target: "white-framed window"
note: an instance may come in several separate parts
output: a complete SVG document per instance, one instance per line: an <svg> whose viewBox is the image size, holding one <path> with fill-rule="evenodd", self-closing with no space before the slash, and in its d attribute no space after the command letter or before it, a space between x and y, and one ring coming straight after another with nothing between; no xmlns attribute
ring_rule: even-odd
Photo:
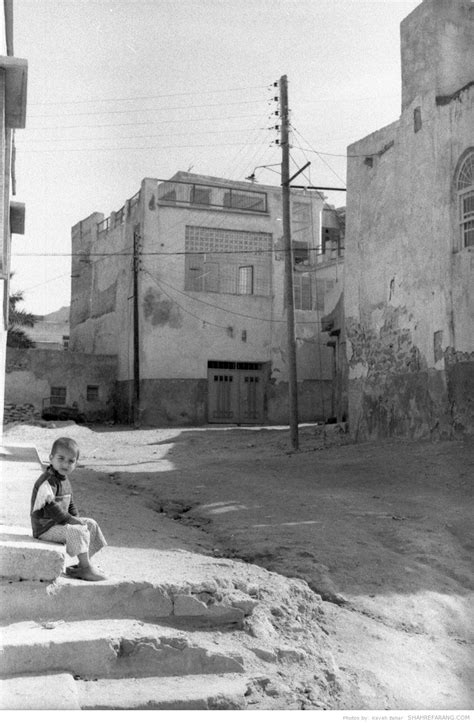
<svg viewBox="0 0 474 726"><path fill-rule="evenodd" d="M465 158L462 162L457 175L456 182L457 200L458 204L459 242L458 248L463 249L467 247L474 246L474 150L470 150L467 154Z"/></svg>
<svg viewBox="0 0 474 726"><path fill-rule="evenodd" d="M237 292L241 295L253 295L253 266L245 266L240 266L238 273L238 287Z"/></svg>
<svg viewBox="0 0 474 726"><path fill-rule="evenodd" d="M86 396L86 400L90 402L97 401L99 400L99 386L97 385L87 385Z"/></svg>

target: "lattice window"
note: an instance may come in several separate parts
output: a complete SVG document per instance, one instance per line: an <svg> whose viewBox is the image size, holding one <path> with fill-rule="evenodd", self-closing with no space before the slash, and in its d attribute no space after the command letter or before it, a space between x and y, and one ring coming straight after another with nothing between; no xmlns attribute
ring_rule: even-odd
<svg viewBox="0 0 474 726"><path fill-rule="evenodd" d="M215 292L223 294L258 295L270 296L271 286L270 282L272 235L267 233L188 226L185 233L185 289L196 292Z"/></svg>
<svg viewBox="0 0 474 726"><path fill-rule="evenodd" d="M474 245L474 151L470 151L461 166L457 176L456 186L458 194L459 223L460 229L460 249Z"/></svg>

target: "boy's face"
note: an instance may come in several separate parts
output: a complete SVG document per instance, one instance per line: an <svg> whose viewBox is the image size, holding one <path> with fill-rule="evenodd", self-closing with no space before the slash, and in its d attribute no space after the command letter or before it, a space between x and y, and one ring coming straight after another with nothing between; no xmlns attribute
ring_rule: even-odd
<svg viewBox="0 0 474 726"><path fill-rule="evenodd" d="M54 455L50 455L50 461L55 470L59 472L61 475L66 476L72 472L75 468L77 463L77 459L74 453L64 448L60 447L55 451Z"/></svg>

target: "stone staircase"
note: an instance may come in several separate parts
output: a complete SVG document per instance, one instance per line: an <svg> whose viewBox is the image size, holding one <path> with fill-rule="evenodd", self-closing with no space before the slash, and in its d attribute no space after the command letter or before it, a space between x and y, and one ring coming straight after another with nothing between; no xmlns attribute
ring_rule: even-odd
<svg viewBox="0 0 474 726"><path fill-rule="evenodd" d="M243 709L256 702L256 692L263 689L270 679L264 675L270 664L276 671L280 665L278 653L259 648L248 622L259 603L257 591L250 596L244 586L235 581L235 566L230 562L211 559L189 553L159 551L159 568L152 559L144 580L144 568L137 574L129 568L126 575L92 583L69 578L63 574L68 563L64 546L34 540L26 523L32 483L41 471L41 464L35 448L0 446L0 512L0 595L1 613L0 636L0 708L9 710L102 709ZM124 559L131 551L109 548L116 560L117 571L124 572ZM23 511L23 520L14 514ZM158 568L162 575L153 574Z"/></svg>
<svg viewBox="0 0 474 726"><path fill-rule="evenodd" d="M233 592L208 593L209 584L182 585L113 580L91 583L68 578L61 574L67 561L63 546L35 542L24 529L3 527L0 533L0 595L2 610L0 677L0 707L4 709L241 709L246 707L245 695L252 677L251 652L233 641L233 634L243 629L245 620L257 603L243 593Z"/></svg>

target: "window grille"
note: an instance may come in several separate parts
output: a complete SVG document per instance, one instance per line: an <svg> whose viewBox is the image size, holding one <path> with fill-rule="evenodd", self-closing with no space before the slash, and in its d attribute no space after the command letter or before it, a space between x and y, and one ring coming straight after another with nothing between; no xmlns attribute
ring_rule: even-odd
<svg viewBox="0 0 474 726"><path fill-rule="evenodd" d="M110 227L110 223L111 221L110 217L108 217L97 224L97 231L99 235L107 233Z"/></svg>
<svg viewBox="0 0 474 726"><path fill-rule="evenodd" d="M253 295L253 266L239 266L238 290L238 294L243 295Z"/></svg>
<svg viewBox="0 0 474 726"><path fill-rule="evenodd" d="M305 273L295 273L293 278L294 298L294 305L296 310L312 310L311 278L309 274Z"/></svg>
<svg viewBox="0 0 474 726"><path fill-rule="evenodd" d="M238 192L234 190L230 190L224 193L224 199L223 203L224 207L228 207L236 209L241 209L262 211L266 211L266 197L263 193L242 192Z"/></svg>
<svg viewBox="0 0 474 726"><path fill-rule="evenodd" d="M470 151L462 164L457 177L458 206L459 210L460 238L460 244L461 248L469 247L474 245L474 151Z"/></svg>
<svg viewBox="0 0 474 726"><path fill-rule="evenodd" d="M88 385L87 387L86 396L86 400L90 402L98 401L99 399L99 386L95 385Z"/></svg>
<svg viewBox="0 0 474 726"><path fill-rule="evenodd" d="M211 205L211 189L205 187L193 186L191 192L191 203L194 204Z"/></svg>
<svg viewBox="0 0 474 726"><path fill-rule="evenodd" d="M62 387L54 386L56 387L51 387L50 392L50 403L53 405L65 405L66 403L67 387Z"/></svg>
<svg viewBox="0 0 474 726"><path fill-rule="evenodd" d="M245 370L262 370L263 364L256 362L244 362L226 361L222 361L208 360L208 368L212 369Z"/></svg>
<svg viewBox="0 0 474 726"><path fill-rule="evenodd" d="M294 264L303 264L309 262L309 254L308 243L294 240L293 239L292 244Z"/></svg>

